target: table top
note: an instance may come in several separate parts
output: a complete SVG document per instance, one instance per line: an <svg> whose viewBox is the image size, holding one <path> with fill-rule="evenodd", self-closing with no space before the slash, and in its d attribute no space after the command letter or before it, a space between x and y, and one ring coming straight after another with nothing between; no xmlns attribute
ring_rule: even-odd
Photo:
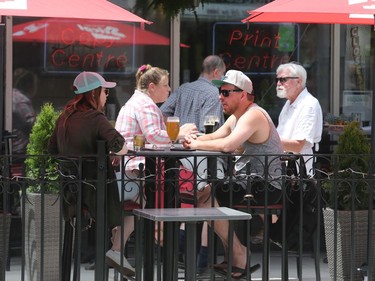
<svg viewBox="0 0 375 281"><path fill-rule="evenodd" d="M225 207L214 207L210 208L172 208L150 209L136 209L132 212L137 216L145 218L150 220L157 221L162 221L171 222L175 221L184 222L210 221L215 220L247 220L251 219L251 214Z"/></svg>
<svg viewBox="0 0 375 281"><path fill-rule="evenodd" d="M155 146L150 144L146 144L145 148L144 148L139 151L135 151L129 148L128 152L128 156L152 156L160 157L167 156L183 157L192 156L221 156L225 155L229 156L232 154L218 151L197 150L185 148L182 146L184 145L177 143L173 149L170 144L166 145L161 145Z"/></svg>

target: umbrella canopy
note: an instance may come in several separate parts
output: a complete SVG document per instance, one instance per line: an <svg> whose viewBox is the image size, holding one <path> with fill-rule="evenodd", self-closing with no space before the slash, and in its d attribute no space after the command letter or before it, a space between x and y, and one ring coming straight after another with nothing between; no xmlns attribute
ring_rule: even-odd
<svg viewBox="0 0 375 281"><path fill-rule="evenodd" d="M170 45L170 40L166 37L137 27L133 24L111 21L78 20L80 21L65 19L42 19L19 24L13 26L13 42L35 42L61 44L69 45L77 41L80 45L97 46L103 46L107 47L123 45Z"/></svg>
<svg viewBox="0 0 375 281"><path fill-rule="evenodd" d="M133 22L151 23L112 3L105 0L35 0L8 0L6 1L0 1L0 15L5 16L16 16L39 17L66 18L83 18L88 19L109 20Z"/></svg>
<svg viewBox="0 0 375 281"><path fill-rule="evenodd" d="M282 22L305 23L338 24L365 24L369 25L374 24L375 6L375 1L335 0L276 0L255 10L248 10L250 16L242 20L244 22Z"/></svg>

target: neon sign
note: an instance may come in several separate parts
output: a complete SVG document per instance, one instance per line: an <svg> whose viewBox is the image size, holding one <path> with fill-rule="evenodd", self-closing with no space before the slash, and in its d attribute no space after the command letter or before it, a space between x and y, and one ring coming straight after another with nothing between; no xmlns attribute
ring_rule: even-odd
<svg viewBox="0 0 375 281"><path fill-rule="evenodd" d="M45 44L44 67L47 72L78 72L83 70L90 70L95 71L99 70L104 73L119 73L130 72L134 69L134 65L129 65L135 52L135 48L134 44L121 47L117 44L128 35L120 32L118 28L108 25L101 26L97 25L82 24L76 23L70 28L65 28L56 33L47 28Z"/></svg>
<svg viewBox="0 0 375 281"><path fill-rule="evenodd" d="M249 27L245 24L227 23L216 23L214 27L213 36L213 53L221 56L226 63L227 69L236 69L248 74L274 74L276 69L279 64L292 60L298 60L299 54L298 46L296 43L299 37L299 30L298 25L292 24L287 25L269 24L251 24Z"/></svg>
<svg viewBox="0 0 375 281"><path fill-rule="evenodd" d="M79 72L83 70L99 71L105 73L132 73L135 68L135 48L134 35L136 31L135 27L131 25L108 22L73 21L61 20L40 20L27 23L22 26L13 33L13 37L15 41L21 41L44 42L43 64L45 72L64 73Z"/></svg>

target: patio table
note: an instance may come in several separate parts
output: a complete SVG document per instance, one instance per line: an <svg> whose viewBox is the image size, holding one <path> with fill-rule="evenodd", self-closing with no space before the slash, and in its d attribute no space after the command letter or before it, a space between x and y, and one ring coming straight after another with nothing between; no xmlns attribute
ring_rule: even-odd
<svg viewBox="0 0 375 281"><path fill-rule="evenodd" d="M136 264L139 265L141 263L143 251L142 250L142 233L144 220L148 220L156 222L170 222L175 223L186 222L186 235L187 239L186 250L187 248L185 267L185 280L196 280L196 222L222 220L227 220L231 221L236 220L251 220L251 215L250 214L225 207L216 207L214 208L193 208L145 209L138 209L133 211L136 217ZM137 265L136 272L136 280L142 280L142 269ZM153 248L144 250L146 256L151 252L147 250L153 251ZM166 249L172 253L173 253L173 249ZM167 266L171 266L168 262ZM171 281L175 279L167 279ZM167 280L164 277L163 280Z"/></svg>

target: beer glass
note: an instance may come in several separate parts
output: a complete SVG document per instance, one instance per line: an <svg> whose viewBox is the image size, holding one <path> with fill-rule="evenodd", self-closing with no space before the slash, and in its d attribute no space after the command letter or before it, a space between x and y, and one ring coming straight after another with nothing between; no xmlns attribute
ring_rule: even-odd
<svg viewBox="0 0 375 281"><path fill-rule="evenodd" d="M180 127L180 122L179 117L168 117L167 120L166 127L167 129L167 133L172 143L171 148L174 148L174 144L177 139L179 133Z"/></svg>
<svg viewBox="0 0 375 281"><path fill-rule="evenodd" d="M219 125L219 118L218 116L210 115L206 115L204 121L205 134L209 134L212 133L218 129Z"/></svg>
<svg viewBox="0 0 375 281"><path fill-rule="evenodd" d="M139 151L145 147L145 139L144 135L140 134L136 134L135 136L134 134L133 143L134 149L135 151Z"/></svg>

